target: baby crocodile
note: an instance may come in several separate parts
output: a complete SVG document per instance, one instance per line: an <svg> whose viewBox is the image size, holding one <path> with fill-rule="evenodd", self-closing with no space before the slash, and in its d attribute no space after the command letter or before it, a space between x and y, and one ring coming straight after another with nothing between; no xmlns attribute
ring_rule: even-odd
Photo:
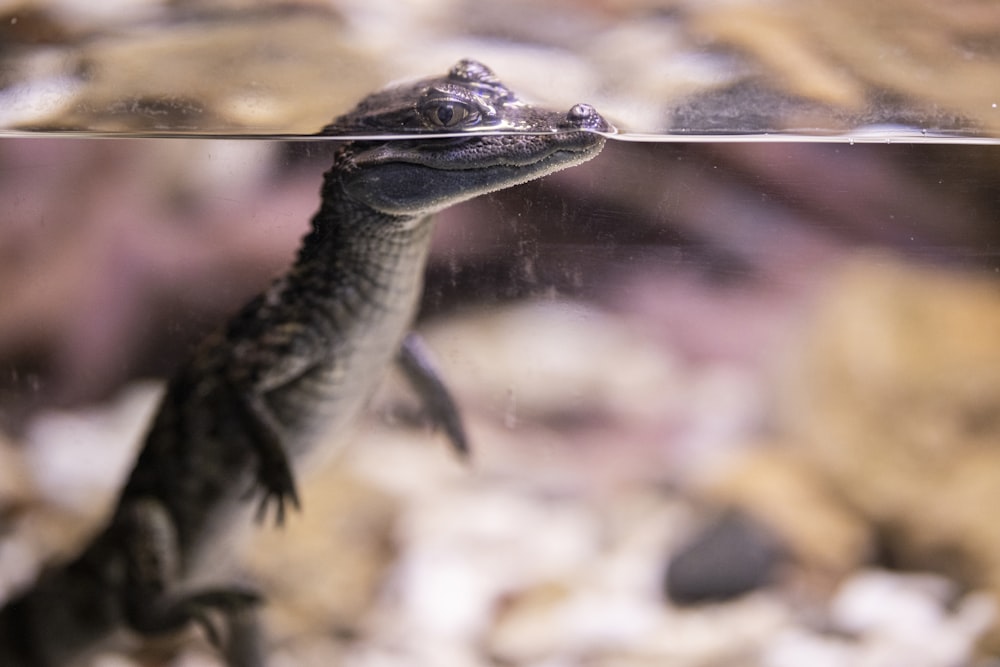
<svg viewBox="0 0 1000 667"><path fill-rule="evenodd" d="M237 625L236 619L258 600L253 591L219 581L209 567L229 542L229 529L247 524L236 511L247 505L248 488L259 496L258 517L273 512L280 524L288 506L299 507L293 468L317 445L319 432L344 427L369 397L386 369L396 357L433 415L460 449L465 443L452 401L407 334L421 292L434 212L477 195L516 185L591 159L602 149L609 126L592 107L579 103L564 114L526 105L481 63L463 59L444 76L392 87L371 95L323 130L323 134L367 136L341 145L324 177L320 205L291 269L204 342L171 382L109 523L76 560L45 572L36 584L0 611L0 666L54 666L72 663L123 628L143 638L201 625L217 643ZM259 658L236 658L239 648L226 650L231 663L254 664ZM455 135L447 138L422 136L430 133ZM406 136L379 140L384 133Z"/></svg>

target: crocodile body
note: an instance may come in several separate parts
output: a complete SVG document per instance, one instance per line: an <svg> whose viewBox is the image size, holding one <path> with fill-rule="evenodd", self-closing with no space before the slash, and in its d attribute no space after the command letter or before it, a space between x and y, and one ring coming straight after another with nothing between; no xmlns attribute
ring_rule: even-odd
<svg viewBox="0 0 1000 667"><path fill-rule="evenodd" d="M173 377L108 525L75 560L45 572L36 584L0 610L0 666L51 667L71 664L122 629L140 637L171 633L200 623L234 665L260 665L261 658L240 647L225 646L238 617L259 601L255 593L207 574L218 553L228 548L230 528L251 524L242 515L255 507L246 496L257 494L257 518L273 515L280 524L288 507L299 507L295 472L324 439L319 432L344 427L365 403L389 365L401 357L404 371L458 448L465 445L455 410L443 386L405 338L419 301L434 212L470 197L527 181L586 160L599 153L609 126L590 106L578 105L563 114L525 105L482 64L462 60L445 76L393 87L371 95L324 130L324 134L404 134L406 138L344 142L323 180L321 206L290 270L199 346L189 363ZM458 133L456 138L430 138L422 133ZM480 134L483 129L522 132L526 134Z"/></svg>

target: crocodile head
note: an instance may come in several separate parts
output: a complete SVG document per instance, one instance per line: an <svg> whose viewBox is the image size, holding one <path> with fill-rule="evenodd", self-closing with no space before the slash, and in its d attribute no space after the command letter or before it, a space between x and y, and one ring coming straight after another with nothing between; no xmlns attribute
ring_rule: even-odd
<svg viewBox="0 0 1000 667"><path fill-rule="evenodd" d="M563 113L525 104L485 66L473 60L462 60L444 76L393 86L373 94L323 129L323 135L363 136L367 139L353 141L342 149L339 163L342 188L348 196L381 212L394 215L423 215L481 194L515 185L591 159L601 151L605 140L601 133L615 131L590 105L578 104ZM395 136L378 139L381 134Z"/></svg>

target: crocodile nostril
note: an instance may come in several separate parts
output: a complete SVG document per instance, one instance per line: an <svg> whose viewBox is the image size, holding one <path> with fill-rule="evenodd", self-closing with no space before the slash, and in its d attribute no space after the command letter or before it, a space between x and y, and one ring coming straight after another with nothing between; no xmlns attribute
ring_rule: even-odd
<svg viewBox="0 0 1000 667"><path fill-rule="evenodd" d="M594 107L588 104L580 103L570 108L566 115L564 122L559 124L563 127L569 126L576 128L601 132L615 131L613 126L604 119L597 111Z"/></svg>
<svg viewBox="0 0 1000 667"><path fill-rule="evenodd" d="M574 122L580 122L585 121L598 115L596 110L592 105L580 103L573 106L567 113L567 120Z"/></svg>

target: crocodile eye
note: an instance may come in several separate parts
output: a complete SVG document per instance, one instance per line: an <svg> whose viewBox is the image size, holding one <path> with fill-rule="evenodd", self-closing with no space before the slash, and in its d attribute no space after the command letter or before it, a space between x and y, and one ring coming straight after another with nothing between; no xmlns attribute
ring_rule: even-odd
<svg viewBox="0 0 1000 667"><path fill-rule="evenodd" d="M431 125L444 128L451 128L463 124L470 124L476 120L478 114L466 103L454 100L443 100L430 103L425 107L424 114Z"/></svg>

